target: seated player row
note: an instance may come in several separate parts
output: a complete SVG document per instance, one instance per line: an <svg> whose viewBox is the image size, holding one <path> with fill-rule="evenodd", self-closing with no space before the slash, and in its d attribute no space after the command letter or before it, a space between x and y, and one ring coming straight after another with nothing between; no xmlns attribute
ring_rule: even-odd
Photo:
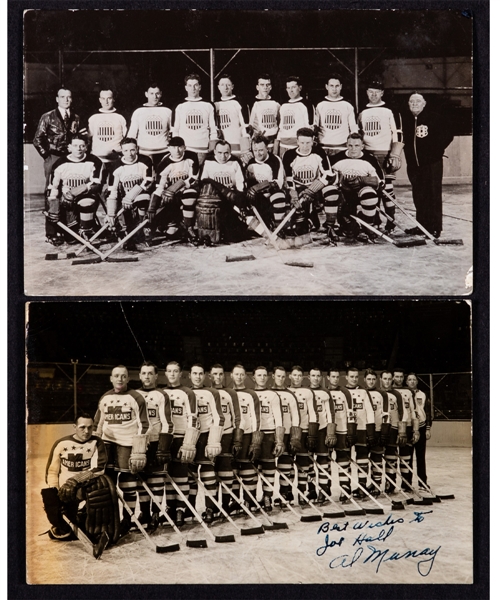
<svg viewBox="0 0 500 600"><path fill-rule="evenodd" d="M427 396L419 388L416 374L408 374L405 388L403 370L383 371L377 388L377 374L369 368L364 375L365 388L360 386L358 368L349 368L346 375L347 385L339 386L340 372L333 368L329 370L325 388L321 370L313 367L309 372L309 386L304 386L304 371L298 364L289 372L290 386L286 387L286 370L279 365L273 369L271 386L267 369L261 365L253 371L254 387L246 387L247 372L242 364L235 365L231 373L231 385L226 386L224 370L221 364L213 364L208 375L212 386L205 386L206 373L202 364L194 364L190 370L191 387L181 385L181 366L173 360L166 365L167 388L157 388L158 368L151 362L142 363L139 374L142 386L138 391L128 388L129 376L126 366L116 366L109 377L114 387L100 398L94 420L88 415L80 416L75 423L75 434L57 441L52 448L46 471L47 488L42 491L44 506L51 525L51 538L66 539L72 534L63 514L97 536L105 529L115 541L131 529L131 514L141 513L140 522L152 529L158 528L163 504L172 521L180 528L199 506L198 492L201 487L204 507L202 519L212 522L221 508L228 513L255 505L259 478L262 484L261 507L269 513L294 500L292 486L297 492L300 506L312 500L321 505L332 500L334 471L338 471L342 502L379 493L384 485L386 493L395 493L398 464L403 490L412 491L413 455L415 449L418 478L426 483L425 452L432 421ZM107 519L96 519L95 498L97 494L100 508L112 497L115 484L127 508L120 523L111 509ZM78 503L87 497L87 513L78 517ZM273 491L276 474L279 480L278 492Z"/></svg>
<svg viewBox="0 0 500 600"><path fill-rule="evenodd" d="M53 164L47 194L46 229L47 241L55 245L81 237L89 239L97 229L96 212L104 196L108 228L122 238L146 220L145 227L135 237L135 242L141 243L151 238L156 231L163 231L168 238L211 243L239 241L248 237L250 229L263 236L285 224L282 235L301 235L320 228L320 213L325 212L324 226L332 243L336 243L339 235L355 235L360 229L351 215L360 217L372 225L380 223L378 209L381 196L387 214L395 208L389 195L379 193L384 186L384 174L376 157L364 150L363 133L349 133L346 150L329 157L315 141L313 129L302 128L297 131L297 147L286 151L283 158L269 152L268 139L260 135L253 136L251 144L251 157L245 165L231 153L230 143L217 139L213 153L209 153L200 168L197 154L188 149L182 137L171 137L167 153L155 169L150 158L140 153L135 138L124 138L120 143L121 157L105 169L99 158L87 152L86 140L79 134L73 135L68 156L61 157ZM296 210L289 222L283 221L293 206ZM59 220L66 225L66 239L60 231Z"/></svg>

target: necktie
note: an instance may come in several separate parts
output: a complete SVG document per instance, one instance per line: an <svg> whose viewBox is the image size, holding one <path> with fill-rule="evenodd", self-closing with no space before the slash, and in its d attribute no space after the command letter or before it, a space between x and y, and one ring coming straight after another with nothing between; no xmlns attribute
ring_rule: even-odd
<svg viewBox="0 0 500 600"><path fill-rule="evenodd" d="M65 110L64 117L64 121L66 129L68 129L69 123L69 111L67 110Z"/></svg>

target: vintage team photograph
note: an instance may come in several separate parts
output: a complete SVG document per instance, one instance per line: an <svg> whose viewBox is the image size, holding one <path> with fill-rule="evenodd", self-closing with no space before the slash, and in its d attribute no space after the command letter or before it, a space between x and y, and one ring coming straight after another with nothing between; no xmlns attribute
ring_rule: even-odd
<svg viewBox="0 0 500 600"><path fill-rule="evenodd" d="M472 12L455 10L48 10L28 9L24 15L24 285L26 295L47 296L409 296L457 296L472 293L472 159Z"/></svg>
<svg viewBox="0 0 500 600"><path fill-rule="evenodd" d="M201 302L33 302L27 309L26 581L33 586L123 584L473 584L471 305L465 301L209 301Z"/></svg>

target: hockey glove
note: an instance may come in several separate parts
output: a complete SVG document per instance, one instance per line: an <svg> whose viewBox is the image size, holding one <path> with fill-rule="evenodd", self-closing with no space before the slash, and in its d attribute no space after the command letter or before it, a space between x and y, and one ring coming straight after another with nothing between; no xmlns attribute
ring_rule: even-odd
<svg viewBox="0 0 500 600"><path fill-rule="evenodd" d="M174 200L175 194L182 190L186 185L185 180L179 179L172 184L164 190L162 200L162 205L169 204Z"/></svg>
<svg viewBox="0 0 500 600"><path fill-rule="evenodd" d="M390 433L391 425L388 421L387 423L382 423L381 426L380 438L380 442L383 447L387 446L390 440Z"/></svg>
<svg viewBox="0 0 500 600"><path fill-rule="evenodd" d="M223 431L223 427L219 426L213 426L209 428L209 432L207 444L205 450L205 455L209 460L214 461L217 456L221 453L221 445L220 441L222 436Z"/></svg>
<svg viewBox="0 0 500 600"><path fill-rule="evenodd" d="M273 455L277 458L282 455L285 450L284 436L285 434L285 428L281 426L277 426L275 430L275 447L273 451Z"/></svg>
<svg viewBox="0 0 500 600"><path fill-rule="evenodd" d="M132 447L131 454L129 460L129 467L132 474L134 474L144 470L146 463L147 435L143 434L133 436L132 441Z"/></svg>
<svg viewBox="0 0 500 600"><path fill-rule="evenodd" d="M158 445L156 455L156 460L158 465L163 469L164 469L166 463L170 462L171 458L170 447L173 439L173 435L168 433L160 433L159 436Z"/></svg>
<svg viewBox="0 0 500 600"><path fill-rule="evenodd" d="M71 205L74 199L74 196L70 187L66 186L62 186L61 190L62 200L64 204L69 204Z"/></svg>
<svg viewBox="0 0 500 600"><path fill-rule="evenodd" d="M189 426L186 430L181 448L179 449L178 456L182 463L191 463L194 459L196 452L196 443L199 437L199 429L190 427Z"/></svg>
<svg viewBox="0 0 500 600"><path fill-rule="evenodd" d="M368 447L376 446L375 445L375 423L371 423L366 425L366 429L367 443Z"/></svg>
<svg viewBox="0 0 500 600"><path fill-rule="evenodd" d="M75 187L71 190L72 197L76 199L78 197L83 194L90 192L89 187L89 185L85 183Z"/></svg>
<svg viewBox="0 0 500 600"><path fill-rule="evenodd" d="M313 203L315 199L315 193L310 190L311 189L306 188L300 192L299 195L299 202L300 206L305 206L309 205Z"/></svg>
<svg viewBox="0 0 500 600"><path fill-rule="evenodd" d="M289 190L291 205L296 208L300 208L301 204L300 205L299 197L297 191L293 188L289 188Z"/></svg>
<svg viewBox="0 0 500 600"><path fill-rule="evenodd" d="M325 444L328 448L332 448L336 445L337 441L336 430L336 424L334 423L327 423L325 442Z"/></svg>
<svg viewBox="0 0 500 600"><path fill-rule="evenodd" d="M252 434L252 438L248 453L248 457L250 461L254 462L260 458L261 450L261 446L263 439L263 433L260 431L254 431Z"/></svg>
<svg viewBox="0 0 500 600"><path fill-rule="evenodd" d="M77 492L80 486L80 482L73 478L69 478L60 488L58 494L59 497L62 502L73 502L77 501Z"/></svg>
<svg viewBox="0 0 500 600"><path fill-rule="evenodd" d="M233 432L233 436L232 453L235 458L237 458L242 448L242 442L244 433L243 429L239 428L235 428Z"/></svg>
<svg viewBox="0 0 500 600"><path fill-rule="evenodd" d="M420 438L420 434L418 430L414 431L413 430L412 442L411 442L414 446L418 442Z"/></svg>
<svg viewBox="0 0 500 600"><path fill-rule="evenodd" d="M291 426L290 433L290 448L292 453L294 454L300 451L302 446L301 442L302 436L302 431L300 427L296 426Z"/></svg>
<svg viewBox="0 0 500 600"><path fill-rule="evenodd" d="M315 452L318 442L318 437L319 423L315 422L310 422L308 426L307 449L311 452Z"/></svg>
<svg viewBox="0 0 500 600"><path fill-rule="evenodd" d="M118 538L119 514L118 502L115 489L114 484L109 477L102 475L92 482L86 489L86 502L87 516L85 526L87 533L92 536L97 536L106 531L113 542Z"/></svg>
<svg viewBox="0 0 500 600"><path fill-rule="evenodd" d="M346 441L348 446L350 447L356 444L357 440L357 427L356 423L350 421L347 425L347 430Z"/></svg>
<svg viewBox="0 0 500 600"><path fill-rule="evenodd" d="M254 203L255 197L259 194L264 193L270 189L270 181L264 181L259 183L258 183L248 189L247 193L247 197L250 203Z"/></svg>
<svg viewBox="0 0 500 600"><path fill-rule="evenodd" d="M401 421L399 422L398 423L398 430L397 445L401 447L407 445L406 423L407 422Z"/></svg>

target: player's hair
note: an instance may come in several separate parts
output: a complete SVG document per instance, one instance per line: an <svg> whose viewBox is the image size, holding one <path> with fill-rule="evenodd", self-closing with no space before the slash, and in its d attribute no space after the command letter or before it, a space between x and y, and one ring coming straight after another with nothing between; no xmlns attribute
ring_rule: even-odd
<svg viewBox="0 0 500 600"><path fill-rule="evenodd" d="M294 82L296 82L300 87L302 84L300 78L297 76L292 76L294 75L287 77L285 83Z"/></svg>
<svg viewBox="0 0 500 600"><path fill-rule="evenodd" d="M337 368L333 366L329 368L328 372L328 376L330 376L332 372L336 372L340 374L340 369Z"/></svg>
<svg viewBox="0 0 500 600"><path fill-rule="evenodd" d="M157 88L162 92L160 85L156 82L153 81L147 86L146 91L150 90L148 89L153 89Z"/></svg>
<svg viewBox="0 0 500 600"><path fill-rule="evenodd" d="M84 419L89 419L93 421L93 417L88 413L83 411L78 411L78 412L74 420L74 424L77 425L79 420L79 419L83 418Z"/></svg>
<svg viewBox="0 0 500 600"><path fill-rule="evenodd" d="M406 375L406 379L407 378L411 375L417 377L416 373L414 372L410 372Z"/></svg>
<svg viewBox="0 0 500 600"><path fill-rule="evenodd" d="M317 366L314 366L309 369L309 373L311 373L311 371L320 371L318 372L322 373L321 369Z"/></svg>
<svg viewBox="0 0 500 600"><path fill-rule="evenodd" d="M260 75L257 78L257 84L260 79L264 80L268 80L271 81L271 76L269 74L265 73Z"/></svg>
<svg viewBox="0 0 500 600"><path fill-rule="evenodd" d="M200 85L201 85L201 77L199 74L195 73L193 73L186 75L184 78L184 84L186 85L189 79L190 80L197 80Z"/></svg>
<svg viewBox="0 0 500 600"><path fill-rule="evenodd" d="M279 370L284 371L286 375L286 369L282 366L278 365L273 368L273 374L274 374Z"/></svg>
<svg viewBox="0 0 500 600"><path fill-rule="evenodd" d="M121 364L118 364L113 367L111 372L112 372L116 369L119 368L126 369L128 374L128 369L125 365Z"/></svg>
<svg viewBox="0 0 500 600"><path fill-rule="evenodd" d="M210 367L210 371L211 371L215 368L222 368L224 370L223 364L222 366L220 363L216 363L214 364Z"/></svg>
<svg viewBox="0 0 500 600"><path fill-rule="evenodd" d="M184 146L186 145L184 140L182 137L178 136L175 136L171 138L169 142L169 146L173 146L177 147L180 146Z"/></svg>
<svg viewBox="0 0 500 600"><path fill-rule="evenodd" d="M260 366L255 367L253 371L254 376L256 372L258 370L265 370L267 373L267 368L264 366L260 365Z"/></svg>
<svg viewBox="0 0 500 600"><path fill-rule="evenodd" d="M120 143L120 146L123 146L127 144L133 144L137 147L138 147L138 143L136 139L131 137L126 137L122 139Z"/></svg>
<svg viewBox="0 0 500 600"><path fill-rule="evenodd" d="M393 376L393 373L391 371L387 370L383 370L380 374L381 379L383 375L386 374L391 374L389 375Z"/></svg>
<svg viewBox="0 0 500 600"><path fill-rule="evenodd" d="M353 132L348 135L347 139L360 140L363 142L364 142L364 133L361 129L359 132Z"/></svg>
<svg viewBox="0 0 500 600"><path fill-rule="evenodd" d="M156 364L151 361L144 361L141 366L140 369L141 371L143 367L153 367L156 375L158 372L158 368Z"/></svg>
<svg viewBox="0 0 500 600"><path fill-rule="evenodd" d="M228 79L230 80L232 84L234 84L232 76L229 74L225 73L219 76L221 77L218 78L218 82L219 84L222 79Z"/></svg>
<svg viewBox="0 0 500 600"><path fill-rule="evenodd" d="M301 128L299 128L296 133L297 138L300 136L314 138L314 132L311 128L305 127Z"/></svg>
<svg viewBox="0 0 500 600"><path fill-rule="evenodd" d="M68 88L63 85L61 86L59 86L56 93L56 96L58 96L60 91L67 91L71 93L72 95L72 91Z"/></svg>
<svg viewBox="0 0 500 600"><path fill-rule="evenodd" d="M215 144L214 148L218 146L227 146L231 147L230 143L226 140L220 139L218 139Z"/></svg>
<svg viewBox="0 0 500 600"><path fill-rule="evenodd" d="M194 367L198 367L200 368L205 372L204 366L200 363L199 362L191 365L190 372Z"/></svg>
<svg viewBox="0 0 500 600"><path fill-rule="evenodd" d="M394 374L394 373L398 372L403 374L404 377L405 372L404 374L404 369L400 368L401 367L397 367L393 369L393 376Z"/></svg>
<svg viewBox="0 0 500 600"><path fill-rule="evenodd" d="M359 369L355 367L351 366L349 368L348 366L346 373L348 374L350 372L355 372L359 373Z"/></svg>
<svg viewBox="0 0 500 600"><path fill-rule="evenodd" d="M269 143L269 142L268 138L265 136L261 134L256 134L252 139L252 145L255 144L264 143L267 147Z"/></svg>
<svg viewBox="0 0 500 600"><path fill-rule="evenodd" d="M170 361L166 364L166 368L171 365L173 365L178 366L181 371L181 366L179 362L175 361Z"/></svg>
<svg viewBox="0 0 500 600"><path fill-rule="evenodd" d="M99 91L99 95L104 91L110 91L112 94L114 99L116 97L116 93L115 90L108 86L101 86Z"/></svg>
<svg viewBox="0 0 500 600"><path fill-rule="evenodd" d="M373 369L369 368L365 370L364 377L365 378L369 375L375 375L376 377L376 373Z"/></svg>
<svg viewBox="0 0 500 600"><path fill-rule="evenodd" d="M84 135L81 133L76 133L71 136L71 142L73 142L75 140L79 140L83 141L87 146L88 144L88 138Z"/></svg>
<svg viewBox="0 0 500 600"><path fill-rule="evenodd" d="M327 85L328 84L330 80L338 80L341 85L343 84L343 80L341 76L337 73L333 73L329 75L326 81Z"/></svg>
<svg viewBox="0 0 500 600"><path fill-rule="evenodd" d="M302 373L304 372L302 367L299 365L294 365L291 370L290 372L294 371L295 370L296 370Z"/></svg>
<svg viewBox="0 0 500 600"><path fill-rule="evenodd" d="M233 373L234 369L239 368L243 369L246 373L246 370L244 366L240 363L239 363L235 365L234 364L232 371Z"/></svg>

